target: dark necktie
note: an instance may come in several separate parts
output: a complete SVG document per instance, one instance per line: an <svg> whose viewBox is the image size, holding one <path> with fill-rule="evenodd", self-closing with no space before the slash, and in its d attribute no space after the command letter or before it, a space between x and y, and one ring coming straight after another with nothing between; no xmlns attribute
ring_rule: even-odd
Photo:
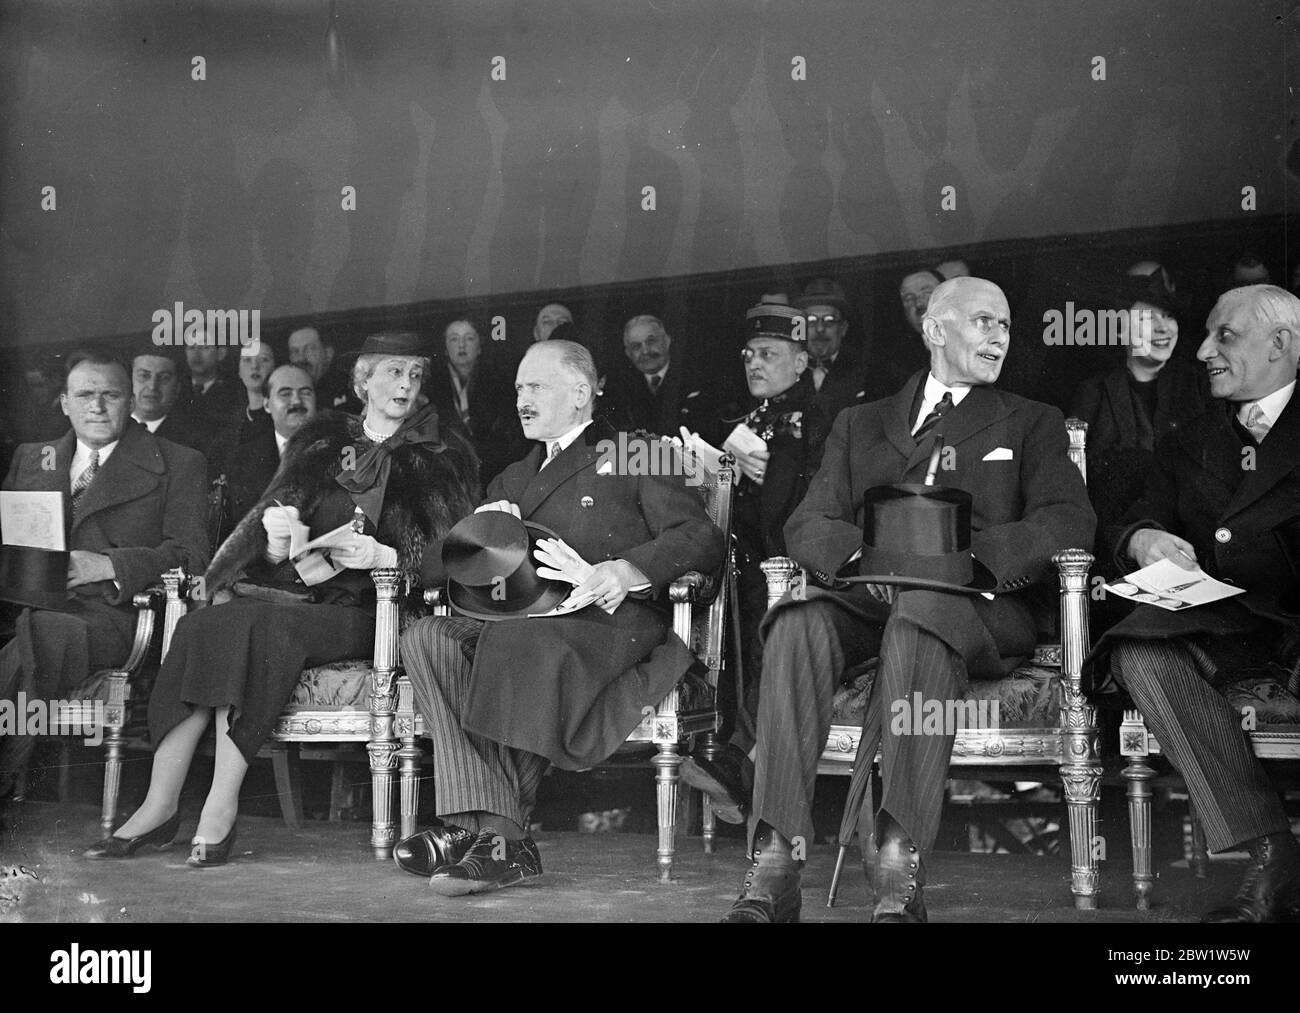
<svg viewBox="0 0 1300 1013"><path fill-rule="evenodd" d="M649 376L649 388L652 396L656 395L661 385L663 377L657 374Z"/></svg>
<svg viewBox="0 0 1300 1013"><path fill-rule="evenodd" d="M953 406L953 399L950 391L945 391L942 398L925 418L920 427L913 435L914 440L919 444L938 424L942 418Z"/></svg>
<svg viewBox="0 0 1300 1013"><path fill-rule="evenodd" d="M84 494L93 482L99 468L99 454L97 448L92 448L89 464L78 477L71 490L71 495L74 517L77 513Z"/></svg>

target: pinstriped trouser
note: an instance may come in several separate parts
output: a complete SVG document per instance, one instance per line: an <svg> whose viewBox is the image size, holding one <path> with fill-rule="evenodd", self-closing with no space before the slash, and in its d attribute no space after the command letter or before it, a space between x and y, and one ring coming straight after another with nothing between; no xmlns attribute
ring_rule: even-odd
<svg viewBox="0 0 1300 1013"><path fill-rule="evenodd" d="M1227 699L1210 685L1217 669L1211 657L1195 643L1180 639L1152 640L1116 639L1111 654L1111 670L1127 689L1168 758L1186 782L1192 803L1204 826L1208 849L1217 852L1260 836L1290 829L1286 815L1262 765L1254 756L1243 733L1241 715L1234 711Z"/></svg>
<svg viewBox="0 0 1300 1013"><path fill-rule="evenodd" d="M944 700L957 697L962 660L937 636L907 621L891 618L881 626L854 616L830 602L809 602L778 615L767 633L763 657L764 690L760 693L752 832L758 820L768 823L789 839L799 836L811 844L813 837L812 807L818 761L831 725L833 696L838 678L847 667L878 652L882 662L866 712L860 756L874 757L877 743L882 746L881 774L884 786L881 805L921 849L929 849L937 836L953 734L882 734L893 700L908 700L918 691L924 700Z"/></svg>
<svg viewBox="0 0 1300 1013"><path fill-rule="evenodd" d="M485 811L510 819L526 830L541 778L549 764L545 758L465 732L460 723L467 699L477 641L483 622L465 617L432 617L418 620L401 637L401 660L413 686L416 705L423 718L433 746L436 811L439 816Z"/></svg>

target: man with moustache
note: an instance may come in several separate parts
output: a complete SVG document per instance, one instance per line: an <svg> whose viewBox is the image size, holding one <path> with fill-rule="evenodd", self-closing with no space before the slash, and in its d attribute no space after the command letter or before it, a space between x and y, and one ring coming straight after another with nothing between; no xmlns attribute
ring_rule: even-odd
<svg viewBox="0 0 1300 1013"><path fill-rule="evenodd" d="M1127 689L1170 762L1183 776L1212 852L1245 847L1251 858L1235 898L1204 916L1207 922L1275 922L1300 913L1300 852L1277 794L1242 733L1243 720L1218 689L1247 670L1289 671L1300 660L1300 400L1295 395L1300 352L1300 298L1272 285L1253 285L1226 291L1214 306L1197 357L1207 371L1212 405L1201 416L1165 436L1158 447L1145 494L1120 530L1108 532L1120 573L1168 560L1189 571L1199 566L1211 576L1243 588L1245 593L1176 613L1142 603L1104 634L1087 661L1088 670L1107 672Z"/></svg>
<svg viewBox="0 0 1300 1013"><path fill-rule="evenodd" d="M60 698L95 671L126 659L137 618L132 596L158 581L163 571L178 567L200 572L207 560L203 458L198 452L158 437L131 421L131 378L123 364L98 352L71 356L61 406L72 428L58 441L20 445L2 487L6 490L62 492L71 510L66 596L50 590L48 607L30 607L19 615L15 638L0 649L0 699L13 700L24 691L30 700ZM0 741L0 798L8 792L15 776L24 770L35 740L24 735ZM17 588L3 587L5 596L15 595Z"/></svg>
<svg viewBox="0 0 1300 1013"><path fill-rule="evenodd" d="M271 422L271 427L252 426L245 428L245 438L236 448L227 477L229 488L229 529L238 523L259 499L277 470L290 439L317 412L316 395L310 374L299 366L285 365L273 370L263 387L264 409Z"/></svg>
<svg viewBox="0 0 1300 1013"><path fill-rule="evenodd" d="M401 869L429 878L431 888L443 896L458 896L506 887L541 874L540 856L526 828L540 778L550 763L575 771L604 761L678 680L695 666L694 656L671 631L671 614L665 593L669 583L689 570L715 573L723 558L723 535L708 519L701 496L680 476L643 474L611 458L608 448L634 445L636 440L592 419L597 374L589 352L576 342L553 340L532 345L519 366L515 384L518 414L526 437L537 443L526 458L512 464L489 485L482 510L501 510L550 529L593 567L590 576L573 590L574 596L595 595L595 603L566 616L485 621L463 615L420 619L402 636L402 660L433 743L436 798L443 824L399 843L394 858ZM426 587L443 581L441 542L426 548L423 577Z"/></svg>
<svg viewBox="0 0 1300 1013"><path fill-rule="evenodd" d="M318 402L322 409L335 409L359 415L361 406L352 388L351 370L336 362L334 345L326 342L317 328L308 326L296 329L289 335L288 344L289 362L306 370L311 376Z"/></svg>
<svg viewBox="0 0 1300 1013"><path fill-rule="evenodd" d="M926 700L958 699L969 676L1001 677L1032 652L1036 639L1034 598L1052 595L1051 556L1064 547L1091 544L1095 521L1080 474L1070 460L1064 420L1059 410L994 388L1010 345L1009 307L999 287L980 278L956 278L937 286L921 323L931 362L891 398L842 411L833 427L808 494L785 525L786 548L820 584L781 599L764 617L763 685L758 708L754 793L748 829L752 864L725 922L777 922L798 920L803 853L813 837L812 808L818 762L830 726L833 694L844 671L873 656L881 659L865 715L858 763L870 763L880 747L883 794L874 821L880 847L865 868L876 889L875 922L925 922L925 859L937 835L953 734L904 736L884 724L892 702L919 694ZM940 483L971 494L971 550L997 580L995 597L859 584L837 586L836 576L851 574L863 544L864 499L868 489L903 482L922 483L938 436L950 452Z"/></svg>
<svg viewBox="0 0 1300 1013"><path fill-rule="evenodd" d="M623 332L623 349L628 365L619 370L614 397L621 410L621 421L628 428L663 436L677 436L682 425L692 432L698 431L704 401L702 388L685 375L683 367L671 354L673 340L659 317L643 314L628 319Z"/></svg>
<svg viewBox="0 0 1300 1013"><path fill-rule="evenodd" d="M766 579L759 566L765 558L787 555L783 526L803 498L820 463L829 423L817 405L808 369L807 333L800 325L802 313L788 306L759 304L746 313L747 341L741 355L752 405L744 417L725 420L721 431L728 432L740 421L765 441L767 449L752 453L733 451L740 473L734 494L732 528L736 541L736 567L744 690L731 701L720 691L727 745L713 760L698 755L684 760L681 770L682 781L704 792L718 817L730 823L743 823L754 775L750 754L755 744L762 653L757 631L767 606Z"/></svg>

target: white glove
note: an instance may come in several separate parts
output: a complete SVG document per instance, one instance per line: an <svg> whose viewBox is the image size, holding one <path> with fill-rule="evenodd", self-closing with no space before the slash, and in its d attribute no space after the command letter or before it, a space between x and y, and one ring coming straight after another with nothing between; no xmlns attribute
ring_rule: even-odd
<svg viewBox="0 0 1300 1013"><path fill-rule="evenodd" d="M266 508L262 516L262 523L268 538L268 546L265 554L267 559L275 564L282 561L289 556L292 529L294 525L300 523L298 508L291 506L273 505Z"/></svg>
<svg viewBox="0 0 1300 1013"><path fill-rule="evenodd" d="M384 545L369 535L351 533L348 542L330 549L330 557L336 563L350 569L368 570L381 567L395 567L398 560L396 550Z"/></svg>
<svg viewBox="0 0 1300 1013"><path fill-rule="evenodd" d="M576 586L585 582L592 573L593 567L562 540L543 538L538 540L534 553L535 559L542 564L537 570L537 574L543 578L568 582Z"/></svg>

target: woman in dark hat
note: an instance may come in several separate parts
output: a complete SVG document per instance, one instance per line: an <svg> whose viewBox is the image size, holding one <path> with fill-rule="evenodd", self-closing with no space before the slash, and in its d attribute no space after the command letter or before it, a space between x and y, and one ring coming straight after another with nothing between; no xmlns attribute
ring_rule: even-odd
<svg viewBox="0 0 1300 1013"><path fill-rule="evenodd" d="M1116 307L1127 312L1129 343L1123 347L1125 362L1106 373L1088 378L1077 388L1070 414L1087 422L1087 485L1098 517L1099 542L1107 526L1119 523L1128 509L1141 497L1157 444L1164 436L1202 414L1210 404L1205 370L1184 358L1172 357L1179 338L1178 303L1157 272L1149 277L1126 277Z"/></svg>
<svg viewBox="0 0 1300 1013"><path fill-rule="evenodd" d="M222 545L202 580L205 594L225 599L238 579L241 596L182 617L148 705L150 731L156 750L146 802L114 833L85 852L87 858L128 857L145 844L166 847L179 829L179 796L195 749L214 712L217 720L216 764L212 785L199 819L191 866L224 863L234 842L239 790L249 763L270 734L304 668L373 653L375 603L370 568L395 566L411 577L418 575L424 543L444 535L478 502L478 460L460 435L440 428L437 412L420 393L430 365L415 334L381 334L367 338L353 371L353 385L364 406L362 419L327 410L306 424L291 438L281 465L261 499ZM331 557L345 569L308 588L288 559L291 525L306 524L313 538L353 522L346 544Z"/></svg>

